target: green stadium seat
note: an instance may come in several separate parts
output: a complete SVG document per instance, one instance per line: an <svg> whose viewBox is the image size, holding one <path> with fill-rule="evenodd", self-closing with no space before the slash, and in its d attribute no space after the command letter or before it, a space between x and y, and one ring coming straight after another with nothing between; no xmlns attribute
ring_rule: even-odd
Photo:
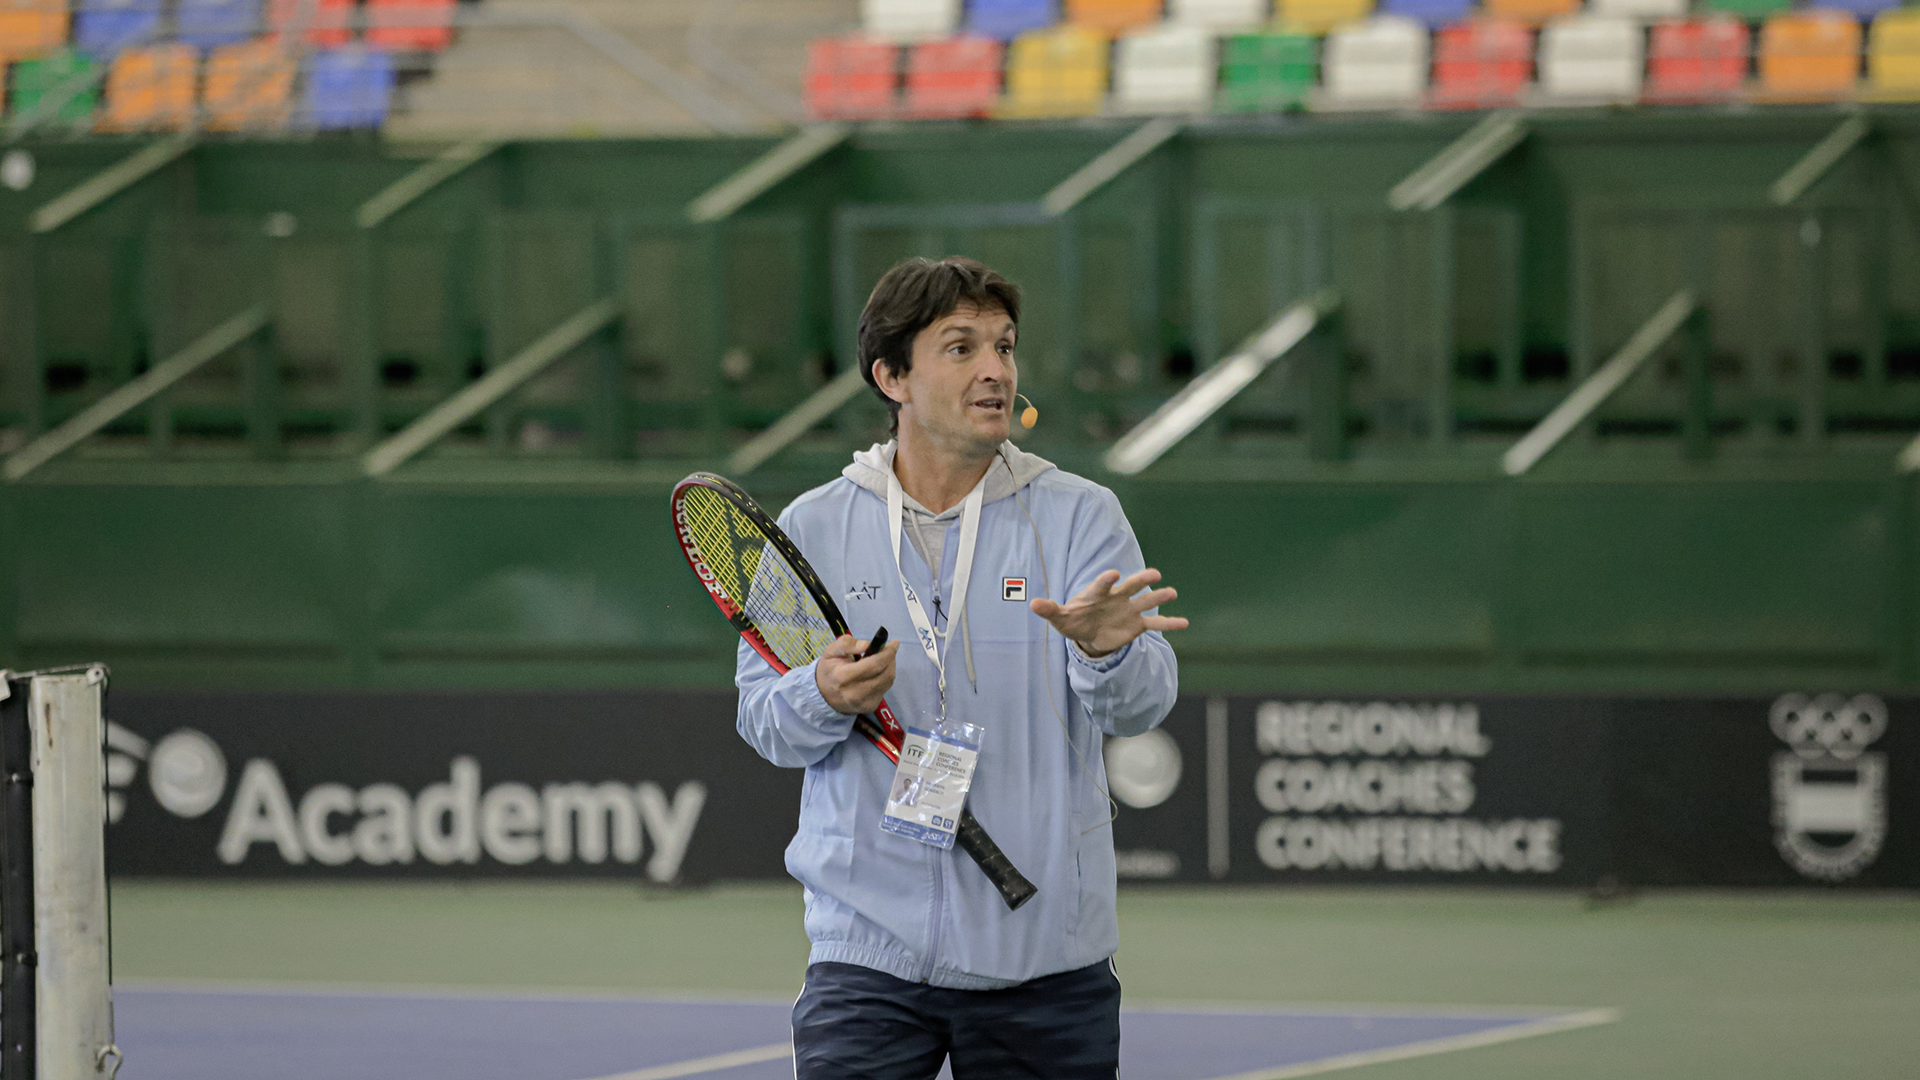
<svg viewBox="0 0 1920 1080"><path fill-rule="evenodd" d="M1301 107L1316 84L1318 69L1318 42L1307 34L1272 32L1236 35L1225 40L1217 108L1232 112L1270 111Z"/></svg>
<svg viewBox="0 0 1920 1080"><path fill-rule="evenodd" d="M40 104L44 97L69 80L87 73L91 66L90 58L85 53L70 49L64 49L40 59L16 62L13 66L8 108L10 114L17 115ZM67 97L54 111L50 119L58 122L77 123L87 121L98 104L98 83L91 83L84 89Z"/></svg>

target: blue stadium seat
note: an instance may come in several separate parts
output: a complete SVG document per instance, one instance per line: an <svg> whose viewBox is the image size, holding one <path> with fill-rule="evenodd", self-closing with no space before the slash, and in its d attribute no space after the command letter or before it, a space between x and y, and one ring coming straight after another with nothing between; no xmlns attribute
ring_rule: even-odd
<svg viewBox="0 0 1920 1080"><path fill-rule="evenodd" d="M1029 30L1047 27L1058 22L1055 0L969 0L967 7L967 27L973 33L1009 40Z"/></svg>
<svg viewBox="0 0 1920 1080"><path fill-rule="evenodd" d="M1472 0L1383 0L1380 8L1383 13L1403 16L1417 20L1432 28L1459 22L1469 17L1473 8Z"/></svg>
<svg viewBox="0 0 1920 1080"><path fill-rule="evenodd" d="M390 54L359 48L313 53L309 63L306 91L306 113L313 126L323 129L367 128L380 126L386 118L395 86L395 71Z"/></svg>
<svg viewBox="0 0 1920 1080"><path fill-rule="evenodd" d="M178 39L203 50L248 40L259 30L261 23L261 0L178 0L176 14Z"/></svg>
<svg viewBox="0 0 1920 1080"><path fill-rule="evenodd" d="M162 0L85 0L77 6L74 27L75 46L91 55L105 58L116 54L126 48L146 43L157 36L162 9Z"/></svg>

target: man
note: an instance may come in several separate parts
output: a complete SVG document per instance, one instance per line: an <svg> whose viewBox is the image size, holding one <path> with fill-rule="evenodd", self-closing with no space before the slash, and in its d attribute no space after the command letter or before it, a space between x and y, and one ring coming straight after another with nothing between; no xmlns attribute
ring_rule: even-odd
<svg viewBox="0 0 1920 1080"><path fill-rule="evenodd" d="M1017 389L1018 288L973 259L905 260L880 278L861 317L858 358L864 375L892 412L896 440L857 454L841 478L800 496L779 519L865 639L886 625L895 639L863 660L868 641L842 636L816 663L780 676L747 647L738 653L739 732L766 759L806 770L799 829L787 852L787 868L806 888L805 927L813 944L805 984L793 1015L798 1080L931 1080L950 1056L955 1080L1014 1077L1074 1080L1117 1075L1119 986L1110 958L1117 945L1114 856L1100 738L1143 733L1163 720L1178 690L1175 657L1160 632L1188 624L1156 613L1176 592L1159 587L1112 492L1014 447L1008 439ZM928 729L943 717L980 726L979 753L967 805L1039 893L1012 912L967 855L882 828L897 768L867 742L847 738L855 715L872 711L885 698L906 727Z"/></svg>

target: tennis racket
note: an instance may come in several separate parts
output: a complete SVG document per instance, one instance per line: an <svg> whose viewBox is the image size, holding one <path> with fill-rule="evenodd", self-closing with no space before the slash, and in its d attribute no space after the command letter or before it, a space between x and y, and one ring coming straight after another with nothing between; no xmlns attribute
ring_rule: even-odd
<svg viewBox="0 0 1920 1080"><path fill-rule="evenodd" d="M836 638L850 632L845 619L818 576L797 547L744 490L721 476L697 471L679 483L671 496L675 534L692 569L726 618L753 649L781 674L815 661ZM955 841L975 861L1011 909L1018 909L1037 892L968 810L962 810ZM856 716L854 728L892 761L896 762L905 733L884 700L873 714ZM869 652L883 641L878 634Z"/></svg>

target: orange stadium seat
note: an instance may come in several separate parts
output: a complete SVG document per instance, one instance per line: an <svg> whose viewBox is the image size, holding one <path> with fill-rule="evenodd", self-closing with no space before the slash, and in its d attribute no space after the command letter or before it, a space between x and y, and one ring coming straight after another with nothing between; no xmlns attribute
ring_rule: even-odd
<svg viewBox="0 0 1920 1080"><path fill-rule="evenodd" d="M324 47L337 47L349 43L353 38L352 23L355 5L352 0L268 0L266 18L270 39L277 41L282 32L302 36L307 43Z"/></svg>
<svg viewBox="0 0 1920 1080"><path fill-rule="evenodd" d="M1009 52L1006 73L1006 93L994 114L1006 118L1075 116L1097 114L1104 104L1109 68L1109 41L1104 34L1083 26L1068 24L1054 29L1031 32L1016 39Z"/></svg>
<svg viewBox="0 0 1920 1080"><path fill-rule="evenodd" d="M1516 21L1532 25L1537 25L1558 17L1578 13L1581 8L1581 0L1483 0L1481 14L1487 18Z"/></svg>
<svg viewBox="0 0 1920 1080"><path fill-rule="evenodd" d="M819 38L809 43L804 81L806 102L810 113L817 119L868 119L892 116L896 108L899 50L895 45L855 37L841 38Z"/></svg>
<svg viewBox="0 0 1920 1080"><path fill-rule="evenodd" d="M1162 13L1161 0L1065 0L1065 14L1068 22L1114 35L1129 28L1159 21Z"/></svg>
<svg viewBox="0 0 1920 1080"><path fill-rule="evenodd" d="M905 115L912 118L980 117L988 115L999 98L1004 47L997 39L972 34L945 41L918 44L911 49L907 63Z"/></svg>
<svg viewBox="0 0 1920 1080"><path fill-rule="evenodd" d="M106 104L97 124L102 131L178 130L187 127L194 117L197 52L189 45L170 43L123 50L111 63L105 86Z"/></svg>
<svg viewBox="0 0 1920 1080"><path fill-rule="evenodd" d="M1809 9L1772 16L1763 24L1758 59L1760 86L1754 95L1757 100L1788 101L1822 101L1849 97L1857 90L1861 67L1861 28L1857 19L1849 12Z"/></svg>
<svg viewBox="0 0 1920 1080"><path fill-rule="evenodd" d="M396 51L441 51L451 45L455 0L367 0L365 40L371 47Z"/></svg>
<svg viewBox="0 0 1920 1080"><path fill-rule="evenodd" d="M1742 92L1748 73L1749 28L1743 20L1731 16L1714 14L1699 18L1663 20L1653 26L1650 39L1647 79L1642 98L1650 102L1683 103L1734 99Z"/></svg>
<svg viewBox="0 0 1920 1080"><path fill-rule="evenodd" d="M10 61L42 57L64 47L68 38L69 12L66 0L0 0L0 61Z"/></svg>
<svg viewBox="0 0 1920 1080"><path fill-rule="evenodd" d="M216 47L207 57L202 100L207 128L215 130L272 129L286 126L290 113L296 62L281 45L264 39Z"/></svg>
<svg viewBox="0 0 1920 1080"><path fill-rule="evenodd" d="M1435 33L1432 84L1428 94L1429 107L1472 109L1515 104L1530 82L1533 68L1533 33L1527 25L1516 21L1487 19L1464 22L1443 28Z"/></svg>

